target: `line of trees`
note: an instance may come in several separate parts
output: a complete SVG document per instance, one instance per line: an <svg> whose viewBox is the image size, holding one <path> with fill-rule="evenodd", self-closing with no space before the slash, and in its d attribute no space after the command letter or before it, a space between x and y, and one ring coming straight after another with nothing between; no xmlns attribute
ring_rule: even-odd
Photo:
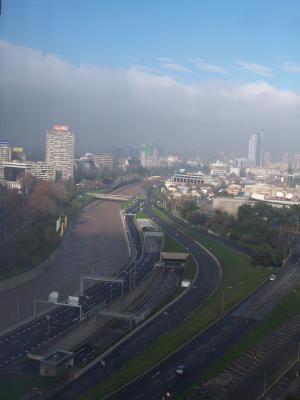
<svg viewBox="0 0 300 400"><path fill-rule="evenodd" d="M75 211L72 207L76 196L76 189L73 183L69 182L64 183L60 183L48 181L38 181L31 176L27 175L23 181L23 192L1 187L0 196L0 273L3 274L14 272L21 272L27 267L37 264L50 254L57 245L60 239L56 231L56 221L59 216L66 213L70 214Z"/></svg>
<svg viewBox="0 0 300 400"><path fill-rule="evenodd" d="M253 249L255 263L264 266L277 266L281 265L283 258L287 255L288 247L288 240L290 232L299 228L300 214L300 207L296 206L288 208L273 208L272 206L262 203L257 203L253 206L247 205L243 205L239 208L238 213L236 218L228 213L217 210L210 215L200 211L196 202L192 200L184 201L179 213L191 223L198 226L207 231L212 231L223 237L237 242Z"/></svg>

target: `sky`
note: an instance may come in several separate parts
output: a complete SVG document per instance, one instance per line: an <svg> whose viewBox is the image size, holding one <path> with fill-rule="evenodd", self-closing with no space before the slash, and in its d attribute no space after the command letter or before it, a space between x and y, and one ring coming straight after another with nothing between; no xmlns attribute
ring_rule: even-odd
<svg viewBox="0 0 300 400"><path fill-rule="evenodd" d="M249 136L256 132L264 132L265 150L277 154L281 152L300 153L300 2L296 0L239 1L235 0L151 0L147 1L123 0L2 0L2 14L0 18L0 138L8 139L13 145L24 146L30 153L41 152L45 145L45 132L55 123L69 124L75 134L77 152L100 151L110 146L120 145L131 146L147 142L157 143L168 153L184 152L202 155L222 151L246 156Z"/></svg>

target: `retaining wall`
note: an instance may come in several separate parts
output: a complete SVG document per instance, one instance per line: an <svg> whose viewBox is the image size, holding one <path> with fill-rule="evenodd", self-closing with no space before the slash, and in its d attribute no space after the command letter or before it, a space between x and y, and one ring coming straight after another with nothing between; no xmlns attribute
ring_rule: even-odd
<svg viewBox="0 0 300 400"><path fill-rule="evenodd" d="M60 256L63 252L64 248L70 237L72 233L74 227L76 223L77 218L75 217L68 226L66 230L62 240L58 247L56 248L46 260L37 266L32 268L25 272L4 280L0 281L0 293L12 289L16 287L24 284L36 278L40 275L44 273Z"/></svg>

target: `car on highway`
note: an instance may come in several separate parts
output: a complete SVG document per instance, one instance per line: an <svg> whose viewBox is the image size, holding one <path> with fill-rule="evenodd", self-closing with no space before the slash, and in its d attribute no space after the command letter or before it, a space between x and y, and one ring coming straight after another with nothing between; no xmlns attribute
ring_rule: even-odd
<svg viewBox="0 0 300 400"><path fill-rule="evenodd" d="M188 367L187 365L178 365L176 368L176 374L181 376L186 374Z"/></svg>
<svg viewBox="0 0 300 400"><path fill-rule="evenodd" d="M271 281L275 281L277 277L275 274L272 274L269 279Z"/></svg>

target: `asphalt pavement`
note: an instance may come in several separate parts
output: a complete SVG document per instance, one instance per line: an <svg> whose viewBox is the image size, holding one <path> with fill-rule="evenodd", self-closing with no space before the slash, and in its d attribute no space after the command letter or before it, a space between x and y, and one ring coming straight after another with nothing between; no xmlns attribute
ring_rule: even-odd
<svg viewBox="0 0 300 400"><path fill-rule="evenodd" d="M297 261L299 257L299 239L295 238L292 244L292 254L287 266L282 269L274 282L269 281L257 290L233 310L192 340L177 352L166 359L158 366L110 397L106 398L117 400L137 399L142 398L149 400L167 398L166 393L170 394L170 400L196 383L208 369L246 333L256 325L258 321L268 314L289 291L300 283L300 269ZM184 376L176 376L176 365L185 364L190 367Z"/></svg>
<svg viewBox="0 0 300 400"><path fill-rule="evenodd" d="M81 309L67 306L59 306L38 317L33 319L26 323L22 324L15 329L1 336L0 337L0 371L10 370L19 362L25 359L29 353L33 353L52 340L57 338L79 323L80 313ZM140 262L133 261L127 268L119 273L119 278L124 279L124 291L128 291L131 286L132 272L134 269L136 281L142 279L145 275L149 273L149 263L153 266L154 263L158 258L159 251L150 255L146 252L143 256L150 262L146 263L142 256L142 245L140 236L132 220L132 216L126 219L128 223L128 233L131 246L135 252L136 256L140 258ZM108 304L121 295L121 286L116 284L112 285L109 283L99 283L87 289L84 296L80 298L80 303L83 316L88 313L96 306L104 302Z"/></svg>
<svg viewBox="0 0 300 400"><path fill-rule="evenodd" d="M59 393L55 393L55 400L69 399L73 400L79 398L81 394L91 389L96 385L110 376L130 359L141 351L164 333L174 328L186 318L208 298L218 286L220 279L220 270L218 265L213 258L190 238L178 231L155 216L151 214L151 210L147 208L147 211L160 226L164 232L172 236L177 240L192 254L196 261L198 268L198 272L193 286L176 302L171 304L166 308L165 312L153 317L149 320L135 332L131 332L130 337L112 350L105 358L97 363L83 375L73 381ZM139 395L145 393L145 382L143 382L144 387L139 386L138 391ZM129 397L119 397L126 399L132 398L130 393ZM111 398L119 398L114 396Z"/></svg>

